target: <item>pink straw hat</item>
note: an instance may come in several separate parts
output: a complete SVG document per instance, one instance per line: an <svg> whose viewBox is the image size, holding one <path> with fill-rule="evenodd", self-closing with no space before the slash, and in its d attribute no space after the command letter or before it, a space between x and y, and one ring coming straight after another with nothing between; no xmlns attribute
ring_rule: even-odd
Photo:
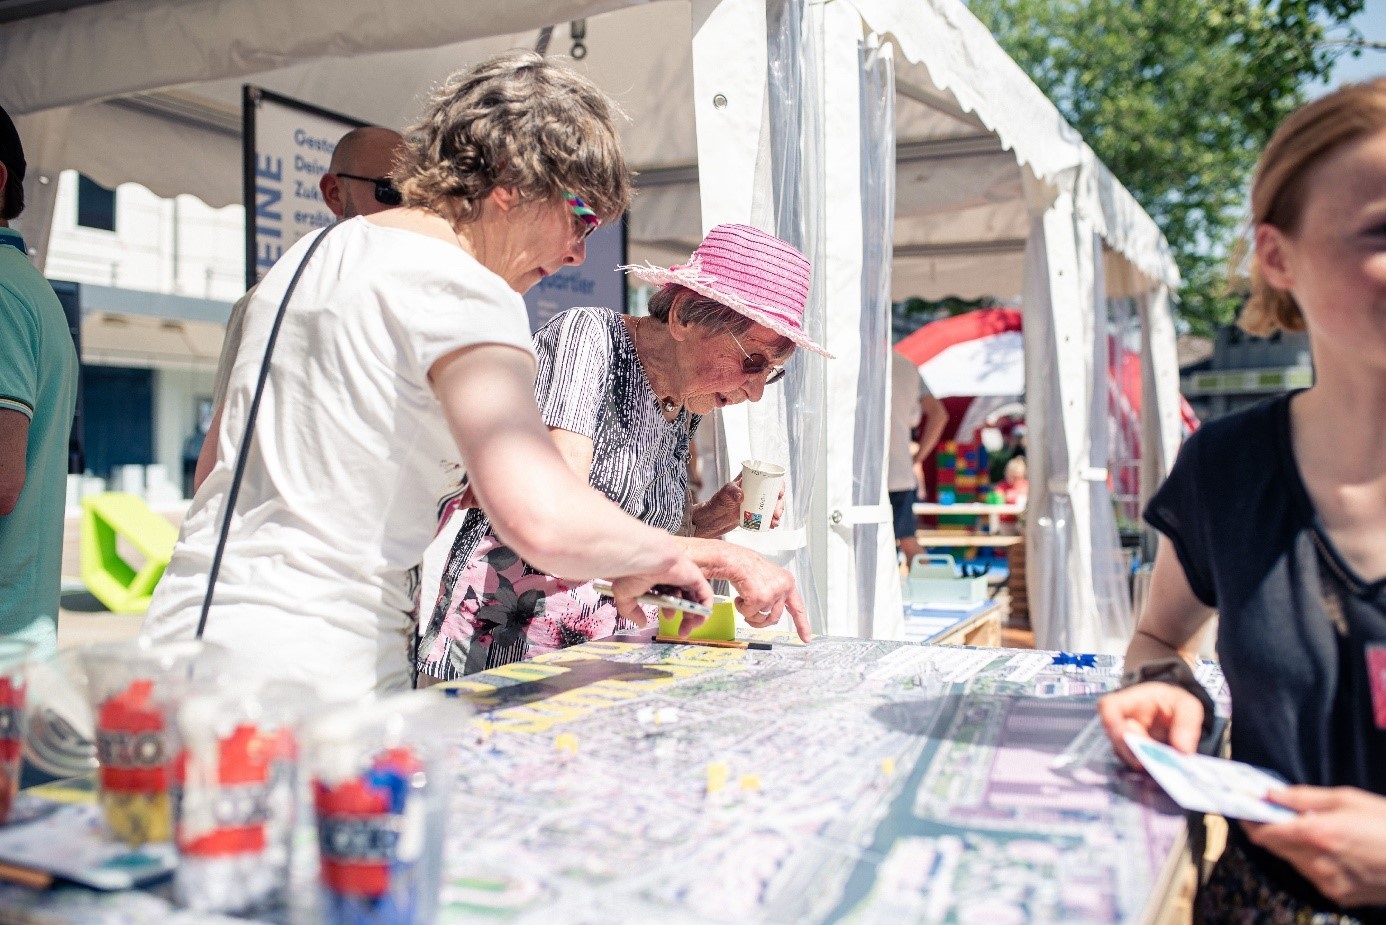
<svg viewBox="0 0 1386 925"><path fill-rule="evenodd" d="M680 285L722 304L789 339L797 345L829 358L833 355L811 340L803 331L803 318L808 298L811 270L808 260L794 247L773 235L751 226L731 223L719 225L710 230L685 265L665 269L649 265L620 267L643 281L657 285Z"/></svg>

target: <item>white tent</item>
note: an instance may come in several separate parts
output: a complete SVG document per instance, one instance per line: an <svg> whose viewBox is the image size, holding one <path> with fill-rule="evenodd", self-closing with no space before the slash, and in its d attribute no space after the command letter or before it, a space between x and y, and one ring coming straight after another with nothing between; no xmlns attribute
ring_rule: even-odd
<svg viewBox="0 0 1386 925"><path fill-rule="evenodd" d="M0 102L16 116L31 159L29 240L45 240L56 171L75 167L106 186L133 180L164 196L188 191L217 206L240 199L240 86L244 81L366 120L402 127L417 113L422 93L445 73L507 47L535 47L541 27L553 25L550 53L586 52L573 66L594 78L631 116L624 139L640 190L630 223L631 259L670 263L685 258L707 226L735 219L771 229L800 245L816 266L809 328L839 359L799 358L783 390L754 406L731 409L715 423L724 460L756 455L787 459L791 466L791 517L771 554L796 564L819 631L889 637L902 632L883 483L889 297L1023 293L1031 441L1036 448L1030 515L1031 600L1039 644L1078 650L1121 648L1130 618L1111 586L1115 538L1106 497L1100 349L1110 296L1136 299L1144 325L1148 487L1163 475L1178 445L1177 374L1167 293L1179 281L1160 231L958 0L540 0L459 4L452 0L0 0L0 79Z"/></svg>

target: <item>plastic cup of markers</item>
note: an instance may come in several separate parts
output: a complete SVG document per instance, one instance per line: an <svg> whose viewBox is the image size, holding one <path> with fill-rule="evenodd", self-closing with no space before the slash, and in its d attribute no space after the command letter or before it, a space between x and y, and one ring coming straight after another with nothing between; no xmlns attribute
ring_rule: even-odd
<svg viewBox="0 0 1386 925"><path fill-rule="evenodd" d="M468 721L468 707L435 691L411 691L385 697L371 704L340 707L314 721L305 732L305 763L311 777L320 862L318 920L329 925L432 925L438 906L447 800L453 782L447 767L445 731Z"/></svg>
<svg viewBox="0 0 1386 925"><path fill-rule="evenodd" d="M81 648L78 655L92 712L97 756L99 801L110 835L134 848L148 843L170 841L173 834L172 821L171 767L176 741L174 719L179 703L199 687L210 684L222 668L222 650L197 641L153 643L140 639L129 642L100 644Z"/></svg>
<svg viewBox="0 0 1386 925"><path fill-rule="evenodd" d="M254 679L223 683L217 690L189 695L177 711L178 753L172 763L175 839L179 854L174 885L179 904L198 911L237 914L278 907L286 901L297 812L297 765L300 722L317 701L311 689L295 683Z"/></svg>
<svg viewBox="0 0 1386 925"><path fill-rule="evenodd" d="M33 647L31 643L17 639L0 639L0 826L8 821L21 773L28 663Z"/></svg>

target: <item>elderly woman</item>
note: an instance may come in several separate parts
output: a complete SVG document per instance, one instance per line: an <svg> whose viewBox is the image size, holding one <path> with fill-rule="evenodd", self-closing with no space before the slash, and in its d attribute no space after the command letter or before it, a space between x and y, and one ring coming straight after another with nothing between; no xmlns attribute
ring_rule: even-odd
<svg viewBox="0 0 1386 925"><path fill-rule="evenodd" d="M501 538L527 560L557 575L615 578L616 606L636 621L644 617L634 598L656 583L673 583L698 600L710 601L710 589L682 546L665 532L643 525L572 475L540 419L533 398L534 356L521 294L545 275L585 258L585 236L596 223L626 209L630 186L608 100L592 84L536 54L503 55L452 77L435 93L422 120L408 135L405 159L396 172L404 207L340 223L294 246L264 279L247 311L243 345L231 375L216 465L192 503L177 547L145 620L145 631L160 639L204 636L258 662L270 674L314 684L329 698L346 698L410 685L417 573L425 548L435 534L438 514L469 483ZM272 329L278 333L252 430L248 423Z"/></svg>
<svg viewBox="0 0 1386 925"><path fill-rule="evenodd" d="M797 346L824 353L801 329L811 273L807 260L789 244L748 225L720 225L710 232L685 267L627 267L638 277L663 286L649 301L649 317L632 317L601 308L577 308L558 315L534 336L540 366L534 391L543 417L568 464L594 487L648 525L679 534L681 546L709 577L729 578L738 590L737 606L753 626L772 625L788 612L802 638L809 639L803 604L779 571L745 548L714 540L737 526L741 487L729 483L703 505L688 504L688 445L702 415L715 408L761 398L767 386L778 381ZM422 675L450 679L612 633L617 625L617 611L586 586L563 581L510 549L482 510L468 512L455 541L438 600L419 647L418 669Z"/></svg>

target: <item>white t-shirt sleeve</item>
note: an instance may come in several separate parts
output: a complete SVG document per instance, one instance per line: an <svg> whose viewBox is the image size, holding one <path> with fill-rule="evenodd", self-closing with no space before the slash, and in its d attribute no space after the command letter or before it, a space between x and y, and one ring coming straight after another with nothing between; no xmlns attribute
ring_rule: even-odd
<svg viewBox="0 0 1386 925"><path fill-rule="evenodd" d="M395 288L380 292L382 308L392 321L400 345L424 377L439 359L459 349L480 344L498 344L516 347L533 356L527 313L522 297L491 272L473 261L469 260L458 268L427 272L406 290Z"/></svg>

